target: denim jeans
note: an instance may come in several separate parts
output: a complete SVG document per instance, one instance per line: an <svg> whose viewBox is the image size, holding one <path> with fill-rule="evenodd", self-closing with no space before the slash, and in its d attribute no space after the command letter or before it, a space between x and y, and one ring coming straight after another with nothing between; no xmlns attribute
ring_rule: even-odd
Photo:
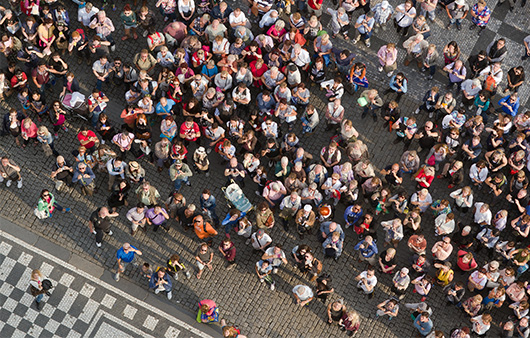
<svg viewBox="0 0 530 338"><path fill-rule="evenodd" d="M44 295L45 294L39 294L39 295L35 297L36 302L39 303L40 303Z"/></svg>
<svg viewBox="0 0 530 338"><path fill-rule="evenodd" d="M188 181L188 177L183 178L185 179L175 179L174 182L175 191L179 191L181 189L182 183L187 183Z"/></svg>
<svg viewBox="0 0 530 338"><path fill-rule="evenodd" d="M428 11L422 8L420 11L420 15L422 15L426 18L427 18L427 14L428 15L430 19L434 21L436 12L436 10Z"/></svg>
<svg viewBox="0 0 530 338"><path fill-rule="evenodd" d="M454 19L450 19L450 24L455 24L455 23L459 25L461 24L462 20L463 19L456 19L452 18Z"/></svg>

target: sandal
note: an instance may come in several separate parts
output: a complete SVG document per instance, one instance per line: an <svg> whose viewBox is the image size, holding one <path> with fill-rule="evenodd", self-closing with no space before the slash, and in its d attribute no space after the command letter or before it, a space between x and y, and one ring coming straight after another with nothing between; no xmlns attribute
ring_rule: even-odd
<svg viewBox="0 0 530 338"><path fill-rule="evenodd" d="M347 40L349 40L350 39L348 35L344 35L344 39Z"/></svg>

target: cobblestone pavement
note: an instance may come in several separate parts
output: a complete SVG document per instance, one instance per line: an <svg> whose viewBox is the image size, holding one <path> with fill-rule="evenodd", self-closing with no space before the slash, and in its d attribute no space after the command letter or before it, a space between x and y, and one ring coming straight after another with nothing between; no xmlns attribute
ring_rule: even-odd
<svg viewBox="0 0 530 338"><path fill-rule="evenodd" d="M213 336L189 325L184 321L162 311L160 307L153 306L85 272L78 267L84 263L79 262L74 266L51 254L27 243L11 235L0 231L0 280L3 284L0 288L0 318L0 337L66 337L70 338L93 337L157 337L174 338L186 336L191 338L209 337ZM34 298L28 290L32 269L39 269L45 277L51 280L54 286L49 297L44 295L41 309L37 310ZM147 293L140 289L141 293L135 296L140 297Z"/></svg>
<svg viewBox="0 0 530 338"><path fill-rule="evenodd" d="M8 154L21 166L24 185L22 190L1 185L0 214L9 219L107 269L115 269L115 250L127 240L143 251L146 259L153 264L163 264L169 255L175 252L180 253L188 267L193 267L193 252L199 242L193 233L183 231L173 222L168 232L140 232L132 239L125 216L126 208L119 210L120 216L113 221L114 236L105 238L102 248L97 248L86 224L91 212L106 203L106 174L97 174L98 193L91 199L76 192L56 192L57 201L71 208L74 212L43 221L35 219L33 212L41 189L53 187L54 183L49 177L54 159L43 157L39 147L22 150L15 145L12 138L4 137L0 143L0 154ZM227 274L223 267L221 257L215 255L213 272L207 271L201 280L184 281L177 283L174 299L187 309L194 310L199 298L213 298L220 305L222 316L240 325L243 333L255 337L336 337L342 335L338 328L325 325L325 305L316 301L301 309L294 304L291 292L293 286L300 283L309 284L290 264L279 271L276 291L271 292L259 282L254 273L254 265L260 256L244 245L244 240L235 237L238 254L238 266ZM344 298L347 306L358 310L363 317L359 337L409 337L415 334L409 314L403 309L396 321L375 320L375 305L391 296L389 276L380 276L375 297L370 300L358 297L352 278L365 268L353 259L353 247L357 240L352 230L347 230L343 256L338 262L324 260L324 270L332 275L335 292L334 298ZM528 27L527 8L510 13L507 5L497 9L495 2L490 0L488 4L493 10L493 18L485 32L479 37L468 31L465 23L463 31L451 30L450 34L443 29L448 20L444 13L439 14L431 25L432 36L428 41L435 43L440 51L448 41L458 40L464 59L471 53L485 48L489 42L502 36L507 38L508 56L503 68L506 73L509 68L520 63L519 58L523 51L522 40ZM346 94L343 103L346 109L345 117L351 119L367 144L374 164L379 168L398 161L403 147L388 142L395 137L370 119L361 120L356 102L357 97ZM335 40L335 45L349 48L358 55L358 59L367 64L370 87L381 91L387 88L388 78L377 72L375 54L382 43L401 41L393 29L374 35L370 49L360 43L354 46L349 41ZM211 153L212 175L208 178L197 176L191 178L192 187L184 187L182 191L190 203L196 203L203 188L208 187L218 199L218 214L224 216L228 208L222 196L221 188L225 181L221 173L224 167L217 155ZM409 92L400 103L404 115L410 115L428 87L435 84L443 86L446 78L439 72L431 83L414 68L403 66L404 50L399 47L399 70L404 72L409 80ZM433 320L436 328L448 333L455 326L469 324L468 319L455 309L446 307L440 288L436 288L428 301L434 308ZM117 28L114 38L118 41L116 51L112 56L119 56L129 62L137 51L146 47L146 39L119 41L122 31L118 17L120 11L112 12L109 8L108 13ZM270 232L274 242L282 244L287 251L302 242L314 247L318 259L322 258L320 246L316 239L307 237L301 242L297 236L276 227ZM111 100L107 109L111 119L118 123L120 113L124 106L123 88L104 85L103 90ZM68 116L70 132L61 134L57 147L60 153L68 156L77 142L75 135L83 121ZM302 147L316 155L332 135L320 126L312 136L300 136ZM167 173L158 174L153 165L142 159L148 178L165 198L172 189ZM95 86L95 79L85 65L78 66L73 58L65 56L72 70L80 80L82 90L86 95ZM430 247L435 243L432 218L426 215L422 225ZM449 192L444 183L436 180L431 189L432 196L447 197ZM311 99L323 118L325 103L322 93L317 91ZM399 266L408 265L409 253L405 244L401 243L398 250ZM248 182L244 192L254 204L262 200L254 194L255 184ZM527 105L528 84L520 90L523 105ZM139 275L133 271L126 278L142 286ZM411 293L401 302L418 302L420 297ZM340 222L345 205L339 205L335 219ZM69 17L76 18L74 4L68 3ZM496 323L505 318L506 310L503 315L495 313L493 318ZM479 201L492 202L491 197L484 192ZM409 193L415 191L408 179L404 186ZM469 221L471 215L456 215L464 223ZM54 88L48 97L57 97L61 88ZM137 200L130 193L129 202L132 206ZM495 203L494 213L502 207L502 203ZM157 28L163 28L163 20L157 20ZM13 96L8 102L18 107ZM484 263L485 257L479 257L479 263ZM427 116L419 116L420 124ZM72 27L79 25L72 18ZM495 327L489 335L495 337ZM331 6L330 2L326 0L324 5ZM324 22L330 18L325 13ZM154 10L153 1L148 4ZM394 7L399 3L392 1Z"/></svg>

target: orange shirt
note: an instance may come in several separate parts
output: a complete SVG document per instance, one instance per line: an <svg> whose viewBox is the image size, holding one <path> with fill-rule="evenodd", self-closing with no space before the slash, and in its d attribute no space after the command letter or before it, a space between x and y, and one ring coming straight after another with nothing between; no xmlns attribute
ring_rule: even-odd
<svg viewBox="0 0 530 338"><path fill-rule="evenodd" d="M209 237L213 237L219 233L210 225L210 223L202 221L203 222L195 222L197 218L197 216L196 216L193 221L194 221L194 228L195 232L199 239L205 239Z"/></svg>

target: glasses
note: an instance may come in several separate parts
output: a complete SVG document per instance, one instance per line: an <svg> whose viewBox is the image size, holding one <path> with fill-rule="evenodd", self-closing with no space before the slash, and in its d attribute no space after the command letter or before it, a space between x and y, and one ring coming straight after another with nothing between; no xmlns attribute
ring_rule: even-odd
<svg viewBox="0 0 530 338"><path fill-rule="evenodd" d="M54 107L60 107L60 105L58 104L54 104Z"/></svg>
<svg viewBox="0 0 530 338"><path fill-rule="evenodd" d="M44 194L43 197L48 197L50 195L48 194Z"/></svg>

